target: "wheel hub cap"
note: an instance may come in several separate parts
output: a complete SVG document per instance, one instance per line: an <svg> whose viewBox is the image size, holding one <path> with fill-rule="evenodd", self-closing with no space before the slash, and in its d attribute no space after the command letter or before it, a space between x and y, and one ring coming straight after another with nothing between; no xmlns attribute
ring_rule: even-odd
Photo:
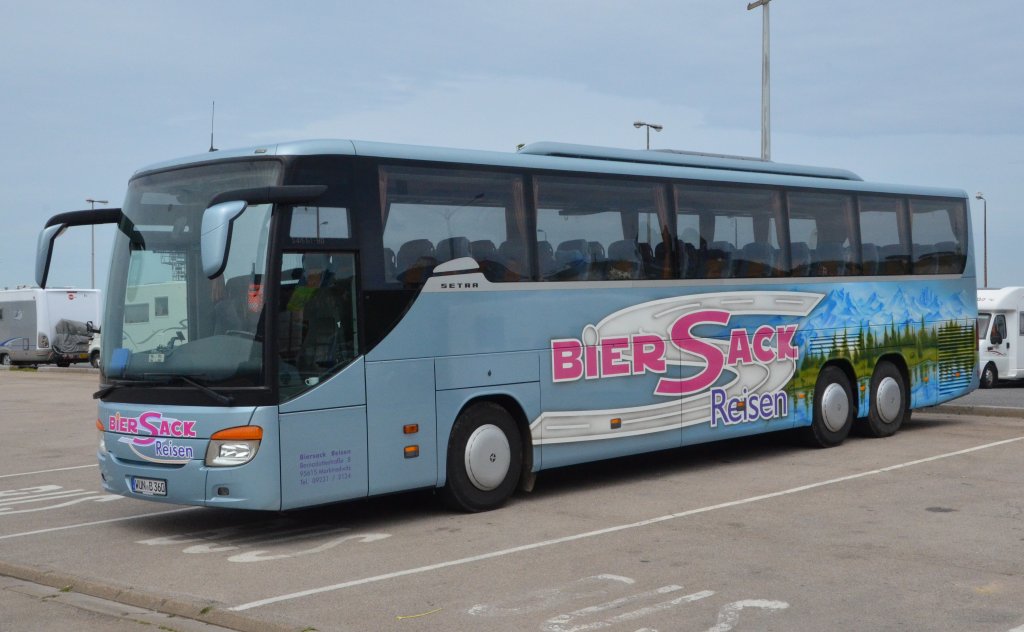
<svg viewBox="0 0 1024 632"><path fill-rule="evenodd" d="M892 377L884 377L879 384L876 393L876 407L879 417L886 423L892 423L898 418L902 411L903 405L899 384Z"/></svg>
<svg viewBox="0 0 1024 632"><path fill-rule="evenodd" d="M849 401L845 390L838 384L832 383L827 386L822 396L822 401L821 408L823 421L828 430L834 432L838 431L843 427L847 420L849 415Z"/></svg>
<svg viewBox="0 0 1024 632"><path fill-rule="evenodd" d="M511 451L507 438L502 430L496 426L487 423L478 428L472 433L467 442L465 456L465 465L468 476L473 485L483 491L489 491L498 487L504 480L509 470L511 459Z"/></svg>

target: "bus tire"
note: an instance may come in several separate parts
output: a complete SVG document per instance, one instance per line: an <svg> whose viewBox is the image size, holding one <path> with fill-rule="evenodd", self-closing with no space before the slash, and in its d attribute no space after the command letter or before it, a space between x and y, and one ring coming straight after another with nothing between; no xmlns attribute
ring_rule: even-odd
<svg viewBox="0 0 1024 632"><path fill-rule="evenodd" d="M13 365L11 360L10 355L5 353L6 354L0 354L0 365L9 366Z"/></svg>
<svg viewBox="0 0 1024 632"><path fill-rule="evenodd" d="M493 402L484 401L473 404L461 412L455 422L450 437L447 455L447 481L441 492L442 500L451 508L467 512L479 512L495 509L503 505L515 490L520 478L523 459L521 438L514 419L503 407Z"/></svg>
<svg viewBox="0 0 1024 632"><path fill-rule="evenodd" d="M854 420L854 405L850 383L846 375L839 367L832 365L822 369L815 384L812 423L805 431L805 438L812 447L828 448L837 446L843 442L849 434Z"/></svg>
<svg viewBox="0 0 1024 632"><path fill-rule="evenodd" d="M980 380L980 388L988 389L994 387L998 380L998 375L997 370L993 363L986 364L981 373Z"/></svg>
<svg viewBox="0 0 1024 632"><path fill-rule="evenodd" d="M908 400L906 384L901 373L897 367L888 361L882 361L876 367L871 379L871 394L869 410L866 427L869 436L880 438L891 436L897 432L906 418Z"/></svg>
<svg viewBox="0 0 1024 632"><path fill-rule="evenodd" d="M100 354L98 351L94 351L90 354L89 359L90 365L94 368L99 368L100 364Z"/></svg>

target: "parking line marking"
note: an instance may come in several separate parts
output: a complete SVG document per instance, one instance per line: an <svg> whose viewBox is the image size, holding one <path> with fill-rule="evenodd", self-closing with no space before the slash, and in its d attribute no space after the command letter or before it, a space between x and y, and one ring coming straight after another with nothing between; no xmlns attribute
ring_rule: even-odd
<svg viewBox="0 0 1024 632"><path fill-rule="evenodd" d="M0 535L0 540L36 535L53 532L86 527L132 520L149 517L169 514L198 509L201 507L190 506L171 510L122 517L55 527L26 532L4 535Z"/></svg>
<svg viewBox="0 0 1024 632"><path fill-rule="evenodd" d="M10 474L0 475L0 479L13 477L34 475L39 474L43 474L80 469L98 467L98 464L92 464L90 465L74 466L47 470Z"/></svg>
<svg viewBox="0 0 1024 632"><path fill-rule="evenodd" d="M334 591L472 563L609 534L709 512L753 503L902 469L939 460L967 454L1024 440L1024 436L1008 439L872 470L733 501L698 508L639 521L508 548L481 554L344 582L253 601L228 608L228 610L238 612L268 605Z"/></svg>

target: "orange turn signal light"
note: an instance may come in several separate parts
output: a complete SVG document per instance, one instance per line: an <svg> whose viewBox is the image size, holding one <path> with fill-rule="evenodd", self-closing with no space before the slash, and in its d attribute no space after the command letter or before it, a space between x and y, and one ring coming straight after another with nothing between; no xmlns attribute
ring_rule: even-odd
<svg viewBox="0 0 1024 632"><path fill-rule="evenodd" d="M419 424L407 424L403 426L403 433L407 435L412 434L418 433L419 429Z"/></svg>
<svg viewBox="0 0 1024 632"><path fill-rule="evenodd" d="M613 429L617 429L621 428L622 421L621 418L614 418L610 420L610 428Z"/></svg>
<svg viewBox="0 0 1024 632"><path fill-rule="evenodd" d="M210 438L214 440L261 440L263 432L262 427L251 425L249 426L243 426L225 429L214 433Z"/></svg>
<svg viewBox="0 0 1024 632"><path fill-rule="evenodd" d="M103 424L99 418L97 418L96 422L96 426L97 430L102 432L106 430L105 426Z"/></svg>
<svg viewBox="0 0 1024 632"><path fill-rule="evenodd" d="M415 458L419 456L419 449L418 445L413 445L404 447L404 458Z"/></svg>

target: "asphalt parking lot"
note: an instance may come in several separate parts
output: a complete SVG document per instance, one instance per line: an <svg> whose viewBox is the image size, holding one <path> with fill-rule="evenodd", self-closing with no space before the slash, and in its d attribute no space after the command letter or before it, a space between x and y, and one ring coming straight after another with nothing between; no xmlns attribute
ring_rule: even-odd
<svg viewBox="0 0 1024 632"><path fill-rule="evenodd" d="M0 475L0 630L292 630L517 630L562 631L893 630L1024 631L1024 388L1014 386L974 393L952 406L917 412L903 431L889 439L852 438L835 450L810 450L781 435L770 435L545 472L534 490L493 513L466 515L447 512L425 491L289 513L252 513L161 505L102 494L95 464L95 374L85 371L2 371L0 377L0 429L5 453Z"/></svg>

